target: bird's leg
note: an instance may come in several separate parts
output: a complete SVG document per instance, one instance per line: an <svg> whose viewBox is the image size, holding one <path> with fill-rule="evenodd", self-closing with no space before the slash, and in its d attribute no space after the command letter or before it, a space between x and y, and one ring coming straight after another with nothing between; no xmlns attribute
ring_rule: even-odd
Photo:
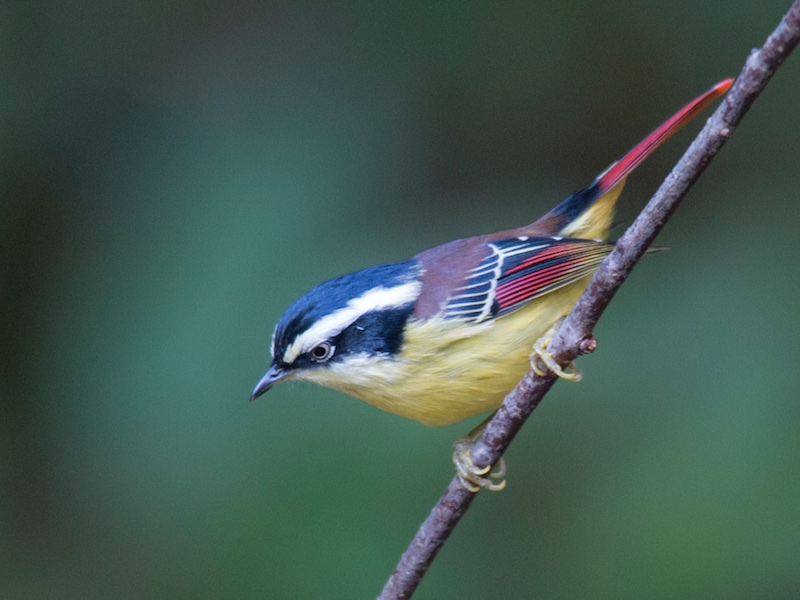
<svg viewBox="0 0 800 600"><path fill-rule="evenodd" d="M506 472L505 460L501 457L495 464L480 468L475 465L472 458L472 449L484 431L493 414L463 437L456 441L454 445L453 461L456 468L457 476L462 486L470 492L477 492L483 489L491 491L502 491L505 487L507 482L503 478Z"/></svg>
<svg viewBox="0 0 800 600"><path fill-rule="evenodd" d="M556 363L552 354L547 349L555 333L558 323L557 323L541 338L534 343L530 362L532 369L537 375L542 376L546 375L547 370L566 380L578 382L582 380L583 373L574 363L570 363L565 369Z"/></svg>

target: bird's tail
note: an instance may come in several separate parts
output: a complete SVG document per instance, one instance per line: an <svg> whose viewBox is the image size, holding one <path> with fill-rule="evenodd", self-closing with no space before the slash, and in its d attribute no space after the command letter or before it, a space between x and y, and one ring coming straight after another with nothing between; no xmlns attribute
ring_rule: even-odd
<svg viewBox="0 0 800 600"><path fill-rule="evenodd" d="M659 146L691 120L709 104L728 90L733 82L732 78L720 82L685 106L666 121L635 146L623 157L608 168L587 186L571 195L535 223L533 227L547 231L554 235L569 237L592 239L607 239L613 218L614 205L624 185L625 178Z"/></svg>

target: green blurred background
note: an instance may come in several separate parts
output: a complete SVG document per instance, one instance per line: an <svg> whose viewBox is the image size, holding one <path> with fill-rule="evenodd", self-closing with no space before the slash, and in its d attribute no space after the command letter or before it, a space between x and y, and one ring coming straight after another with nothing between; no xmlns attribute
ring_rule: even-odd
<svg viewBox="0 0 800 600"><path fill-rule="evenodd" d="M323 279L379 262L403 259L442 241L529 222L588 181L677 108L721 78L737 74L751 47L760 45L788 7L789 1L618 1L352 3L95 1L91 2L4 2L0 22L2 153L1 479L0 596L4 598L367 598L377 594L412 535L451 477L450 444L480 419L435 430L379 411L338 393L301 384L281 386L253 404L246 399L267 365L271 328L291 301ZM599 351L581 360L585 383L557 385L511 448L509 486L502 494L481 494L419 588L417 598L800 598L800 414L798 232L800 224L800 55L785 64L657 242L672 249L646 259L618 295L598 328ZM621 203L620 223L629 223L697 131L699 122L668 143L632 178Z"/></svg>

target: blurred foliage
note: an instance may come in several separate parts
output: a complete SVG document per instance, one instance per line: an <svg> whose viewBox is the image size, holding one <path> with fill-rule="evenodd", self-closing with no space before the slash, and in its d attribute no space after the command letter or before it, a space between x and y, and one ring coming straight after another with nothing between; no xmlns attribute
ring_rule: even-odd
<svg viewBox="0 0 800 600"><path fill-rule="evenodd" d="M382 261L400 260L442 241L528 222L589 180L679 106L721 78L737 74L750 48L760 44L788 7L788 1L502 2L331 3L146 1L16 2L4 2L0 36L2 310L0 319L1 469L0 597L9 598L364 598L376 595L412 534L450 478L450 443L475 423L433 430L378 411L339 393L290 384L249 405L247 396L266 366L271 328L289 302L323 279ZM555 387L510 451L508 491L481 495L423 583L417 598L796 598L800 593L800 424L797 297L800 137L800 56L786 63L657 243L672 250L647 258L620 293L598 329L599 351L582 360L586 382ZM697 130L696 124L667 144L632 179L621 203L620 223L631 220Z"/></svg>

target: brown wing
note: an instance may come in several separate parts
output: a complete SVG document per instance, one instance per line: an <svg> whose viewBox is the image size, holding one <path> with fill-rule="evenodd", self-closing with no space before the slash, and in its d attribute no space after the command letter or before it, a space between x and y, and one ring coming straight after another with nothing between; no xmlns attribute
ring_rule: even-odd
<svg viewBox="0 0 800 600"><path fill-rule="evenodd" d="M459 268L445 271L433 263L428 263L426 275L438 290L436 295L428 293L426 312L420 311L419 304L414 315L422 318L440 315L444 318L478 322L502 316L518 309L535 299L592 273L613 247L612 243L568 238L519 236L500 240L488 239L482 243L464 244L450 248L450 252L464 251ZM479 248L482 257L475 261L475 252L469 248ZM472 266L465 267L466 258L471 258ZM441 261L451 265L457 261L452 260ZM448 287L439 284L446 279ZM423 281L423 289L429 286Z"/></svg>

